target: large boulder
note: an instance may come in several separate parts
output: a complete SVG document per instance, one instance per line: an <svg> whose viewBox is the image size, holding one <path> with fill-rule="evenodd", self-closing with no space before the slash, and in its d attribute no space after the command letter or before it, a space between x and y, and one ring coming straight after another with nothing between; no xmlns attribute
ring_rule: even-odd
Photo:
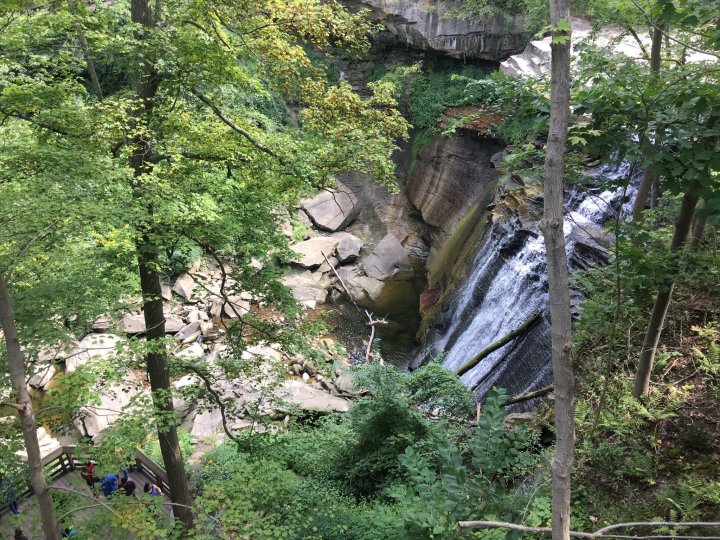
<svg viewBox="0 0 720 540"><path fill-rule="evenodd" d="M336 255L339 262L344 263L353 261L360 256L360 252L364 244L362 240L356 236L345 232L336 232L331 237L339 240L336 250Z"/></svg>
<svg viewBox="0 0 720 540"><path fill-rule="evenodd" d="M414 274L413 268L410 260L399 240L389 233L380 242L372 253L362 263L363 269L368 276L381 281L390 280L402 280L411 279Z"/></svg>
<svg viewBox="0 0 720 540"><path fill-rule="evenodd" d="M177 279L175 283L172 287L172 291L182 297L188 302L193 302L196 300L193 295L197 285L193 277L186 273L182 273Z"/></svg>
<svg viewBox="0 0 720 540"><path fill-rule="evenodd" d="M120 337L114 334L101 333L97 334L90 334L84 337L78 344L76 349L65 358L66 372L74 372L78 367L95 359L103 359L114 355L118 344L124 340Z"/></svg>
<svg viewBox="0 0 720 540"><path fill-rule="evenodd" d="M139 394L148 393L144 386L142 379L131 372L127 372L119 383L115 383L112 387L102 386L95 387L95 393L99 400L99 404L80 408L80 413L75 425L82 434L92 438L97 436L102 431L110 426L124 413L124 409L131 405Z"/></svg>
<svg viewBox="0 0 720 540"><path fill-rule="evenodd" d="M165 332L174 334L184 327L185 323L179 317L172 315L166 315L165 320Z"/></svg>
<svg viewBox="0 0 720 540"><path fill-rule="evenodd" d="M247 314L250 310L250 301L245 299L240 295L234 295L227 298L228 300L224 305L224 312L225 316L232 319Z"/></svg>
<svg viewBox="0 0 720 540"><path fill-rule="evenodd" d="M325 284L315 278L309 270L301 271L297 269L293 269L285 276L281 280L283 284L292 290L293 297L299 302L309 307L314 307L315 305L325 303L327 299L328 293Z"/></svg>
<svg viewBox="0 0 720 540"><path fill-rule="evenodd" d="M342 267L338 269L338 274L350 294L355 302L363 303L374 302L382 293L384 286L384 282L361 274L359 267Z"/></svg>
<svg viewBox="0 0 720 540"><path fill-rule="evenodd" d="M294 252L298 254L299 260L295 262L300 266L311 269L317 268L325 262L323 254L329 258L335 251L340 241L338 238L330 237L315 237L308 240L296 244L291 247Z"/></svg>
<svg viewBox="0 0 720 540"><path fill-rule="evenodd" d="M307 215L318 228L332 232L340 230L346 227L356 218L359 213L359 208L357 205L357 198L347 189L341 189L339 190L327 190L320 193L313 198L302 201L302 207Z"/></svg>
<svg viewBox="0 0 720 540"><path fill-rule="evenodd" d="M131 335L145 333L146 327L144 316L141 312L140 314L125 314L121 316L119 323L120 330L125 333Z"/></svg>
<svg viewBox="0 0 720 540"><path fill-rule="evenodd" d="M304 410L323 412L346 412L350 410L351 405L350 401L323 391L312 387L300 381L295 380L291 380L283 383L277 391L277 396L282 400L289 404L294 405Z"/></svg>

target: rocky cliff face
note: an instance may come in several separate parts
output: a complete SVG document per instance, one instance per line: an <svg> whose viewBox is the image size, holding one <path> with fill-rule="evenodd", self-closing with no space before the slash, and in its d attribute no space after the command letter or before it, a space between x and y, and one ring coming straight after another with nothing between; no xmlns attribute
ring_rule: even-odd
<svg viewBox="0 0 720 540"><path fill-rule="evenodd" d="M430 250L426 264L429 288L439 287L444 288L450 276L450 271L482 219L485 209L495 198L498 175L491 162L491 157L503 148L496 141L460 130L451 137L436 136L418 152L418 156L408 175L406 187L410 202L419 210L428 229Z"/></svg>
<svg viewBox="0 0 720 540"><path fill-rule="evenodd" d="M499 62L522 51L531 38L531 34L524 29L522 15L511 17L492 16L481 19L474 19L452 15L447 4L430 0L346 0L346 4L371 8L371 18L383 24L388 31L379 36L380 39L393 40L417 49L430 50L459 59L477 59Z"/></svg>

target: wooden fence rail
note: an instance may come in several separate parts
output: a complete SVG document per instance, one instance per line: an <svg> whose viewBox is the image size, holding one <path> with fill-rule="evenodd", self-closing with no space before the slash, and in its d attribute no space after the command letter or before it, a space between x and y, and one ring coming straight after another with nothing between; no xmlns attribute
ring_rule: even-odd
<svg viewBox="0 0 720 540"><path fill-rule="evenodd" d="M78 461L83 462L91 457L83 455L82 459L78 459L75 446L60 446L41 459L45 476L49 484L64 475L76 470ZM136 449L135 464L136 470L161 487L164 494L169 495L170 491L166 472L140 449ZM33 491L31 486L25 479L21 482L14 482L17 500L33 496ZM0 497L0 513L8 509L8 505L2 497Z"/></svg>

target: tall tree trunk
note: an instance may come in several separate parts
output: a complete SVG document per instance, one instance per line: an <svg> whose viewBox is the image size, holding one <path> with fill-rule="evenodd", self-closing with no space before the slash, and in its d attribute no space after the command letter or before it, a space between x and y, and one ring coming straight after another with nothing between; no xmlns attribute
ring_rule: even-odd
<svg viewBox="0 0 720 540"><path fill-rule="evenodd" d="M37 437L37 426L32 405L26 383L26 366L24 356L19 341L9 292L4 277L0 274L0 319L5 337L11 382L16 398L17 409L19 413L26 452L31 485L39 503L44 535L47 540L59 540L59 532L52 500L43 471L39 444Z"/></svg>
<svg viewBox="0 0 720 540"><path fill-rule="evenodd" d="M166 348L158 343L145 357L155 409L159 441L169 485L174 514L189 531L193 526L192 503L176 427L177 420L172 401ZM150 222L153 208L148 204L148 223L144 224L136 240L139 273L143 298L143 309L146 326L146 338L148 343L161 340L165 337L165 321L162 303L158 252L153 240ZM141 201L143 197L143 175L152 172L153 143L142 133L133 137L131 154L129 161L134 172L133 191L134 197ZM158 76L148 62L137 83L137 94L141 101L141 107L135 113L139 122L148 124L154 108L154 101L158 88ZM153 3L149 0L131 0L131 20L149 29L155 27L154 8L158 9L159 2ZM144 35L138 35L138 40L144 39Z"/></svg>
<svg viewBox="0 0 720 540"><path fill-rule="evenodd" d="M67 0L68 8L75 22L79 42L86 64L86 68L88 72L93 90L99 101L103 101L103 95L95 67L85 35L85 34L78 18L77 10L75 4L75 0Z"/></svg>
<svg viewBox="0 0 720 540"><path fill-rule="evenodd" d="M674 288L674 282L667 287L661 287L658 291L653 307L652 313L646 331L634 383L633 396L637 398L650 393L650 379L657 348L664 324L665 319ZM677 251L685 244L691 226L695 209L699 198L696 192L700 182L694 179L683 196L680 212L676 221L670 248L671 253Z"/></svg>
<svg viewBox="0 0 720 540"><path fill-rule="evenodd" d="M650 166L647 166L644 171L643 177L640 183L634 204L632 213L634 222L638 222L642 221L645 207L648 197L652 193L653 207L659 195L659 180L652 170ZM661 65L661 53L663 33L661 24L653 27L653 32L650 56L650 66L651 72L657 75L659 73ZM647 159L653 149L655 143L651 143L646 135L643 142L643 153Z"/></svg>
<svg viewBox="0 0 720 540"><path fill-rule="evenodd" d="M544 213L542 224L547 255L547 265L550 299L550 313L552 333L552 358L555 399L556 449L552 464L552 540L569 540L571 481L571 470L573 459L575 439L574 416L574 378L571 351L571 318L568 269L563 228L564 209L563 204L563 182L569 110L570 78L570 35L555 29L553 35L551 66L551 100L550 123L544 170ZM556 28L561 19L569 20L568 0L550 0L551 27Z"/></svg>
<svg viewBox="0 0 720 540"><path fill-rule="evenodd" d="M706 225L706 217L701 217L695 216L692 229L692 234L691 247L693 251L697 251L704 236ZM697 205L696 209L699 210L704 209L706 205L704 199L700 199Z"/></svg>

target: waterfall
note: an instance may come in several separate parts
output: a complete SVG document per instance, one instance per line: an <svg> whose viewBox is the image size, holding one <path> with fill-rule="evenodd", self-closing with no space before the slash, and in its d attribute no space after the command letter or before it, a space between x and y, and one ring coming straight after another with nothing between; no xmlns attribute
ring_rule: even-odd
<svg viewBox="0 0 720 540"><path fill-rule="evenodd" d="M443 366L455 371L485 347L495 342L522 324L536 311L542 314L540 321L524 334L489 355L462 377L462 381L482 397L494 386L505 387L512 396L544 387L552 381L550 330L548 315L548 291L544 240L537 221L525 222L516 217L512 222L498 223L490 228L476 256L468 277L443 305L443 311L448 314L444 323L436 324L431 342L425 344L423 354L427 359L445 350ZM600 190L591 188L573 187L566 192L565 203L567 211L563 226L566 240L566 248L571 271L608 262L605 247L612 240L600 226L618 212L629 212L635 189L631 187ZM597 168L593 173L600 181L627 178L631 173L627 164ZM572 291L574 308L580 299L579 293Z"/></svg>

